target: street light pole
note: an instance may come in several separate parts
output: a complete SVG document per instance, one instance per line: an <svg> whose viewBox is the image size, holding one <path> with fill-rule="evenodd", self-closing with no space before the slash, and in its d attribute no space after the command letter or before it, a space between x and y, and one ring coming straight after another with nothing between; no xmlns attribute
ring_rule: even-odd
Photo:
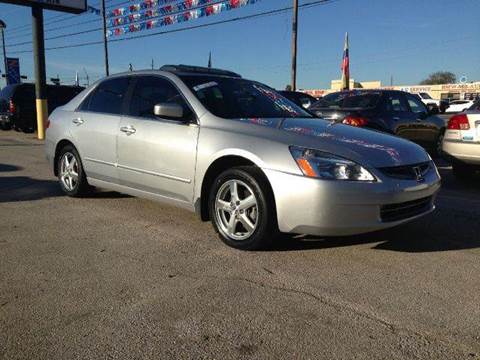
<svg viewBox="0 0 480 360"><path fill-rule="evenodd" d="M109 64L108 53L107 32L106 17L105 0L101 0L102 21L103 25L103 34L104 50L105 66L105 70L106 76L109 76Z"/></svg>
<svg viewBox="0 0 480 360"><path fill-rule="evenodd" d="M0 22L0 29L2 40L2 47L3 51L4 65L5 77L6 85L8 85L8 67L6 55L6 51L4 35L4 29L6 29L6 25L1 19Z"/></svg>
<svg viewBox="0 0 480 360"><path fill-rule="evenodd" d="M298 20L298 0L293 0L293 13L292 36L292 61L291 84L291 90L296 92L297 72L297 42Z"/></svg>
<svg viewBox="0 0 480 360"><path fill-rule="evenodd" d="M44 126L47 120L48 114L46 91L45 57L44 38L43 9L39 5L35 4L32 7L32 36L34 61L35 79L36 106L37 118L37 135L38 139L43 140L45 137L45 130Z"/></svg>

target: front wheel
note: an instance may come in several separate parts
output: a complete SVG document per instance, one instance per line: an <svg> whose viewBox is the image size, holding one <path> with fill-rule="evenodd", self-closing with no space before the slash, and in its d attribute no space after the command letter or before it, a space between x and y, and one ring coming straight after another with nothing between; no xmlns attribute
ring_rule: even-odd
<svg viewBox="0 0 480 360"><path fill-rule="evenodd" d="M0 123L0 128L3 130L10 130L12 128L11 124L7 123Z"/></svg>
<svg viewBox="0 0 480 360"><path fill-rule="evenodd" d="M256 250L268 247L272 239L277 232L275 208L270 188L265 177L257 167L246 166L230 169L220 174L215 180L209 199L209 210L213 225L222 241L232 247L244 250Z"/></svg>
<svg viewBox="0 0 480 360"><path fill-rule="evenodd" d="M84 195L90 190L83 168L80 157L76 149L71 145L67 145L59 153L57 165L58 176L61 188L69 196L76 197Z"/></svg>

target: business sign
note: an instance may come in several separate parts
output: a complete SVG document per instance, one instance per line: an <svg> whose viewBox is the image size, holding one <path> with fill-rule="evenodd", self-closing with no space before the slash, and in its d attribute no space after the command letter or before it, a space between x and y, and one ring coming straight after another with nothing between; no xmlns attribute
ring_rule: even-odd
<svg viewBox="0 0 480 360"><path fill-rule="evenodd" d="M20 72L19 59L17 58L8 58L7 56L7 84L16 84L21 82L20 76Z"/></svg>
<svg viewBox="0 0 480 360"><path fill-rule="evenodd" d="M8 3L17 5L30 6L36 5L41 7L45 9L59 11L68 12L77 14L86 11L87 5L86 0L0 0L0 2Z"/></svg>

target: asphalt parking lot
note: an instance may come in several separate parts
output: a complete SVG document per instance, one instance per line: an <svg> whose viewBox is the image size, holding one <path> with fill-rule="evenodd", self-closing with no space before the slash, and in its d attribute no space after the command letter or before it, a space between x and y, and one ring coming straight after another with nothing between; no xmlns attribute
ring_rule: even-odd
<svg viewBox="0 0 480 360"><path fill-rule="evenodd" d="M222 244L208 223L201 223L192 213L153 202L110 192L98 191L87 198L73 199L63 196L45 160L42 145L32 136L9 131L0 134L0 359L169 359L272 359L276 358L301 359L480 359L480 180L461 184L453 178L447 162L438 161L444 185L438 197L436 212L412 223L390 230L360 236L337 238L289 237L278 239L272 251L244 252L231 249Z"/></svg>

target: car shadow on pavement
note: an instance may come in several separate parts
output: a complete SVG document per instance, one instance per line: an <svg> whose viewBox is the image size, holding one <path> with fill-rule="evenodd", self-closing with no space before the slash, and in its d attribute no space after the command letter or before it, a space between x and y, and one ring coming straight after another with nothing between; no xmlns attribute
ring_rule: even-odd
<svg viewBox="0 0 480 360"><path fill-rule="evenodd" d="M11 177L0 177L0 203L13 202L21 202L38 200L55 197L65 196L57 180L44 180L34 179L30 177L22 176L13 176ZM90 199L109 199L130 197L131 196L111 191L103 191L95 190L91 193L84 197Z"/></svg>
<svg viewBox="0 0 480 360"><path fill-rule="evenodd" d="M435 214L431 214L426 217L409 223L388 229L354 236L336 237L318 237L307 235L294 235L284 234L274 241L271 251L300 251L347 247L358 245L372 244L372 249L379 250L413 253L422 253L480 248L480 239L478 235L478 227L472 226L471 221L476 219L456 217L450 222L434 218ZM446 212L440 216L450 216ZM458 226L465 231L460 232Z"/></svg>
<svg viewBox="0 0 480 360"><path fill-rule="evenodd" d="M0 177L0 203L8 202L29 201L38 200L46 198L61 196L63 195L57 181L49 180L39 180L24 176L12 176L10 177Z"/></svg>
<svg viewBox="0 0 480 360"><path fill-rule="evenodd" d="M82 198L91 199L112 199L127 198L131 198L132 196L125 194L113 191L104 190L98 189L93 189L91 192L83 196L82 197Z"/></svg>
<svg viewBox="0 0 480 360"><path fill-rule="evenodd" d="M15 165L7 164L0 163L0 172L12 172L21 170L24 168Z"/></svg>

